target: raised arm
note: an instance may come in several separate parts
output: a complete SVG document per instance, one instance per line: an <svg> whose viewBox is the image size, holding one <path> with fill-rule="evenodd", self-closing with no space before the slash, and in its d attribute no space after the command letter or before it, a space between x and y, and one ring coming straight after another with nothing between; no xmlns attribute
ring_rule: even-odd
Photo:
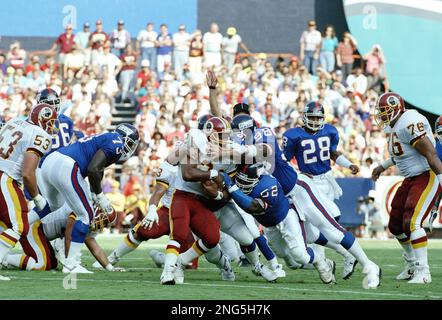
<svg viewBox="0 0 442 320"><path fill-rule="evenodd" d="M214 72L210 70L209 69L206 75L207 83L207 84L209 88L209 100L211 113L213 116L222 117L222 114L220 109L218 105L217 96L217 82L218 84L217 78Z"/></svg>

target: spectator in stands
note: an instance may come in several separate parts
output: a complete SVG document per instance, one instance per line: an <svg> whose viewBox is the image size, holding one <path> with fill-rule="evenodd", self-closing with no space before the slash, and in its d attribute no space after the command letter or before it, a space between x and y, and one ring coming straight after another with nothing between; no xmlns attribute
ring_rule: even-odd
<svg viewBox="0 0 442 320"><path fill-rule="evenodd" d="M84 56L84 64L89 67L90 63L91 51L89 47L90 29L90 25L87 21L83 26L83 30L78 32L77 33L74 38L77 48L79 48L82 52Z"/></svg>
<svg viewBox="0 0 442 320"><path fill-rule="evenodd" d="M72 25L68 24L66 27L65 33L62 33L56 40L53 45L46 54L52 55L56 55L57 46L59 51L58 55L58 59L60 66L60 71L63 71L63 66L65 62L67 55L72 52L72 48L73 48L75 44L73 30Z"/></svg>
<svg viewBox="0 0 442 320"><path fill-rule="evenodd" d="M141 61L141 69L138 73L135 88L136 95L141 88L146 87L146 86L151 79L152 75L152 73L150 69L150 65L149 60L145 59Z"/></svg>
<svg viewBox="0 0 442 320"><path fill-rule="evenodd" d="M96 21L96 30L92 33L91 34L89 40L89 46L91 49L91 65L94 66L97 64L98 56L102 51L102 49L105 44L109 39L109 35L102 30L102 23L101 19L100 19Z"/></svg>
<svg viewBox="0 0 442 320"><path fill-rule="evenodd" d="M332 72L335 67L335 52L338 45L338 40L333 26L329 25L325 28L322 39L320 55L319 57L321 66L328 72Z"/></svg>
<svg viewBox="0 0 442 320"><path fill-rule="evenodd" d="M373 68L371 73L367 75L367 90L374 90L378 95L384 92L388 92L388 83L386 77L381 75L378 68Z"/></svg>
<svg viewBox="0 0 442 320"><path fill-rule="evenodd" d="M337 66L340 67L343 73L343 79L347 79L347 76L352 72L353 68L354 59L353 54L357 47L357 43L353 36L349 32L345 32L343 36L343 40L339 44L336 52Z"/></svg>
<svg viewBox="0 0 442 320"><path fill-rule="evenodd" d="M137 58L136 54L132 50L132 46L129 44L126 48L124 53L120 58L122 62L122 66L120 74L120 83L122 92L121 97L122 102L132 102L128 96L129 92L133 89L133 81L136 67L137 63Z"/></svg>
<svg viewBox="0 0 442 320"><path fill-rule="evenodd" d="M7 55L7 60L9 61L9 65L15 69L19 68L23 68L26 57L26 51L20 48L20 42L16 41L15 41L10 45L10 49Z"/></svg>
<svg viewBox="0 0 442 320"><path fill-rule="evenodd" d="M237 30L233 27L229 27L226 32L227 36L223 37L222 44L223 63L227 68L228 72L231 70L235 62L238 51L239 45L245 52L250 53L249 49L247 47L243 42L241 37L237 34Z"/></svg>
<svg viewBox="0 0 442 320"><path fill-rule="evenodd" d="M347 85L355 90L355 92L362 96L366 93L367 87L367 78L363 73L363 69L359 67L354 69L353 73L348 76L346 80Z"/></svg>
<svg viewBox="0 0 442 320"><path fill-rule="evenodd" d="M222 62L221 51L221 46L223 37L221 33L219 33L219 28L216 23L212 23L210 27L210 31L205 33L203 37L203 41L204 49L203 47L204 57L204 66L209 67L216 66L214 67L220 66Z"/></svg>
<svg viewBox="0 0 442 320"><path fill-rule="evenodd" d="M97 56L97 60L96 71L100 77L104 77L104 68L108 72L108 76L115 79L117 75L120 71L122 67L122 61L114 54L111 51L110 43L108 41L103 48L103 52Z"/></svg>
<svg viewBox="0 0 442 320"><path fill-rule="evenodd" d="M127 46L131 44L131 40L130 33L125 29L124 28L124 22L123 20L119 20L117 25L117 29L114 29L112 34L111 41L114 52L117 56L119 56L123 55Z"/></svg>
<svg viewBox="0 0 442 320"><path fill-rule="evenodd" d="M374 69L378 69L377 70L380 74L385 75L384 64L385 66L385 58L381 49L380 45L376 44L372 47L371 51L363 56L364 60L366 60L366 73L368 74L372 74Z"/></svg>
<svg viewBox="0 0 442 320"><path fill-rule="evenodd" d="M160 33L157 38L156 42L157 50L157 72L159 73L164 71L165 64L171 65L172 42L172 35L168 32L168 28L166 24L161 24L160 29Z"/></svg>
<svg viewBox="0 0 442 320"><path fill-rule="evenodd" d="M0 71L2 75L3 73L4 77L7 73L7 72L6 55L4 53L0 52Z"/></svg>
<svg viewBox="0 0 442 320"><path fill-rule="evenodd" d="M154 23L150 22L146 24L146 29L140 31L137 37L137 51L141 51L141 60L148 60L151 70L155 72L156 70L157 59L156 52L157 51L156 46L156 40L158 36L157 32L154 29Z"/></svg>
<svg viewBox="0 0 442 320"><path fill-rule="evenodd" d="M203 52L203 47L204 45L202 39L202 35L201 30L197 29L194 33L190 43L189 58L189 65L190 77L192 81L197 75L201 74L202 70Z"/></svg>
<svg viewBox="0 0 442 320"><path fill-rule="evenodd" d="M186 28L184 24L181 24L177 32L173 34L173 61L174 71L178 80L182 80L183 69L184 65L188 63L190 42L191 38L190 34L186 32Z"/></svg>
<svg viewBox="0 0 442 320"><path fill-rule="evenodd" d="M65 62L63 66L63 79L66 79L67 77L68 70L72 70L75 74L79 73L81 74L84 69L85 65L85 60L84 55L80 48L75 44L72 47L71 52L66 55Z"/></svg>
<svg viewBox="0 0 442 320"><path fill-rule="evenodd" d="M321 47L321 43L322 37L320 32L316 28L316 23L313 19L308 22L308 29L303 32L300 39L300 58L303 62L307 70L311 74L315 74L317 65L318 64L319 54Z"/></svg>

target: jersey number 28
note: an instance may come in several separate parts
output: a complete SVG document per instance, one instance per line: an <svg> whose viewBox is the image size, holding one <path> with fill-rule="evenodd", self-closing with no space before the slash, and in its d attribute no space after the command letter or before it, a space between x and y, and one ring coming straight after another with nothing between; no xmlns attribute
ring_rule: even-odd
<svg viewBox="0 0 442 320"><path fill-rule="evenodd" d="M318 162L317 152L316 147L315 141L312 139L302 140L301 145L304 150L303 154L304 164L310 164ZM319 147L319 157L321 161L326 161L330 159L330 141L329 137L325 136L321 137L317 140Z"/></svg>

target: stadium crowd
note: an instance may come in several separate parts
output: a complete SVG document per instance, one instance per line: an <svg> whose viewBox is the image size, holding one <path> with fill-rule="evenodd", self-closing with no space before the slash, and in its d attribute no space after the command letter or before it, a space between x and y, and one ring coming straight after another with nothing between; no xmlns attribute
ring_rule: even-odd
<svg viewBox="0 0 442 320"><path fill-rule="evenodd" d="M102 132L111 125L114 102L129 103L136 106L135 126L140 130L142 138L137 154L125 163L118 182L113 168L106 173L103 189L121 214L117 226L119 231L123 222L134 224L145 214L147 199L153 187L154 172L175 142L182 138L188 129L196 126L198 117L210 112L208 96L209 90L205 82L206 71L212 69L218 77L218 102L225 114L231 116L232 106L239 102L248 103L252 117L261 125L272 127L279 136L288 128L302 124L302 112L307 101L317 100L326 107L327 121L338 128L341 139L340 150L352 161L362 167L359 176L370 177L372 169L379 164L387 151L385 136L373 119L375 101L380 93L388 89L385 67L386 61L379 45L374 45L371 51L363 54L357 61L357 40L347 31L339 40L332 26L327 26L323 32L318 31L314 21L310 21L299 39L301 51L288 58L271 59L266 53L251 53L234 27L229 27L224 36L215 22L205 34L200 29L189 33L184 25L180 25L178 30L168 30L166 23L159 26L150 23L136 35L130 35L124 26L124 21L119 21L115 30L103 30L101 20L97 20L93 32L88 22L84 24L83 29L75 33L69 24L48 50L30 52L21 48L19 42L12 43L8 52L0 52L0 114L5 121L15 117L26 117L35 101L36 92L43 87L48 86L60 91L64 112L73 119L77 130L89 135ZM335 173L339 176L348 175L347 169L337 167Z"/></svg>

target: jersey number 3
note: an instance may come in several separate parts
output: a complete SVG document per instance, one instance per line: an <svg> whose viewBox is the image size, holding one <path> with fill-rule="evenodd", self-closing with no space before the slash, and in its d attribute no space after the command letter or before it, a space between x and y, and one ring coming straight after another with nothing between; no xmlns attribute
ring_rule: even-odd
<svg viewBox="0 0 442 320"><path fill-rule="evenodd" d="M303 154L304 164L310 164L318 162L317 152L316 147L315 141L312 139L302 140L301 145L304 150ZM329 137L325 136L317 139L319 147L319 157L321 161L326 161L330 159L330 141Z"/></svg>

